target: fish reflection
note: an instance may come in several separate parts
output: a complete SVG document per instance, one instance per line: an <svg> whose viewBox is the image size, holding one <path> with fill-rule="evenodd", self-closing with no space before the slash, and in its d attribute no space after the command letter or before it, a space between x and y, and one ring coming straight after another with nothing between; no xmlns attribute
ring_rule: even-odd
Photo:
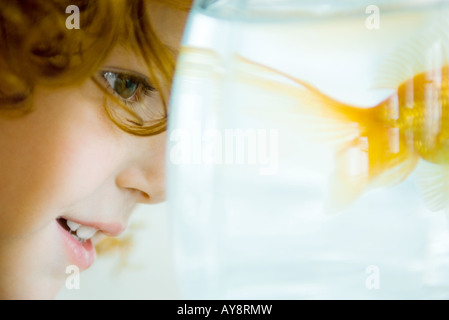
<svg viewBox="0 0 449 320"><path fill-rule="evenodd" d="M391 95L376 105L369 108L363 108L339 102L308 83L286 73L239 56L235 59L232 72L234 76L231 81L243 86L250 96L251 112L261 112L258 116L265 115L297 127L296 132L323 142L338 141L335 171L330 184L331 189L329 203L331 210L339 210L350 204L369 188L397 184L406 179L416 167L420 159L429 164L419 176L426 202L431 210L440 210L446 207L449 196L449 65L443 64L416 74L399 84ZM195 54L198 64L203 54L204 61L212 61L213 53L192 48L184 48L184 53Z"/></svg>

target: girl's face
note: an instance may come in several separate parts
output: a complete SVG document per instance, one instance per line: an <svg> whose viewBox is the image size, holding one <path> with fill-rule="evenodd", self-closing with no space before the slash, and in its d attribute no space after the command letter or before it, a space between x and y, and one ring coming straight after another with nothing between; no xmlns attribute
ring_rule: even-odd
<svg viewBox="0 0 449 320"><path fill-rule="evenodd" d="M117 235L125 229L132 209L136 203L157 203L164 199L164 175L165 133L149 137L139 137L125 133L115 126L107 116L103 107L104 94L91 79L79 86L53 89L36 87L33 97L34 111L27 115L16 119L0 119L0 294L0 298L27 299L32 298L45 299L54 297L67 277L66 268L74 264L81 270L88 268L95 260L95 244L103 235ZM186 14L162 5L154 6L150 15L155 17L156 31L166 45L176 49L180 42ZM141 57L124 46L117 46L106 60L102 68L140 74L149 78L150 73ZM77 236L89 238L95 230L95 235L89 240L84 242L72 236L67 224L72 226L80 225ZM154 98L152 103L161 104L160 99Z"/></svg>

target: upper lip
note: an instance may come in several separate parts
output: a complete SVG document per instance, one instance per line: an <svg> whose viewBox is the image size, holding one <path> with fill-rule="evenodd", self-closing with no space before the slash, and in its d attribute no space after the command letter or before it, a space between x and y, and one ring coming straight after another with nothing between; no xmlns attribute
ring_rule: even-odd
<svg viewBox="0 0 449 320"><path fill-rule="evenodd" d="M126 228L126 225L122 223L118 222L109 222L95 221L97 222L90 221L86 221L78 220L78 219L65 216L64 216L59 217L59 218L72 221L81 225L94 228L104 233L109 236L117 236L123 232Z"/></svg>

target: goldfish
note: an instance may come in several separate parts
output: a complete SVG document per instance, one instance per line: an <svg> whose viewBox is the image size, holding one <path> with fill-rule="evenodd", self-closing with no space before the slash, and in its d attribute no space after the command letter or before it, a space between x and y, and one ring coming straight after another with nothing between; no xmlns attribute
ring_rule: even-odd
<svg viewBox="0 0 449 320"><path fill-rule="evenodd" d="M336 100L305 81L287 73L251 60L237 54L234 58L233 82L244 84L248 90L256 89L256 93L258 116L264 113L275 121L277 116L280 121L297 127L297 134L305 133L312 127L311 123L322 121L323 126L316 125L316 137L338 140L335 170L329 183L330 195L328 203L332 211L338 211L344 209L370 188L397 184L405 180L414 170L420 160L429 164L419 176L424 197L429 209L436 211L448 208L449 200L449 65L445 63L437 63L430 68L413 73L410 77L392 87L393 93L375 105L368 107L355 106ZM183 48L184 52L195 55L190 66L184 66L184 73L189 67L198 74L209 73L215 81L219 72L204 68L201 72L201 60L211 64L217 62L219 57L206 49L190 48ZM278 116L274 110L281 110Z"/></svg>
<svg viewBox="0 0 449 320"><path fill-rule="evenodd" d="M440 68L420 73L400 84L391 95L372 107L366 108L349 105L335 100L306 82L278 71L240 57L242 63L251 64L251 67L263 68L265 73L271 72L289 79L304 87L302 89L271 83L266 79L257 85L267 90L278 90L297 101L299 108L295 111L327 119L332 119L345 124L347 129L354 128L347 141L338 151L336 169L334 175L330 202L333 209L337 210L344 207L351 202L370 186L379 186L394 185L406 179L417 165L420 159L440 166L431 170L428 166L425 175L421 172L420 181L423 186L427 183L425 190L428 207L433 210L440 210L446 205L442 199L447 194L440 194L448 191L444 183L434 184L428 182L436 182L434 175L444 175L444 171L449 169L449 66L445 65ZM333 133L338 134L337 129Z"/></svg>

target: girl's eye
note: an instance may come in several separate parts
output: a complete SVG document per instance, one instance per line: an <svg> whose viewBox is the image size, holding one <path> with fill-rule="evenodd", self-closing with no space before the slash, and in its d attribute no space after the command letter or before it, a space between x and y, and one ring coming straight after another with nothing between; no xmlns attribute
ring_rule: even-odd
<svg viewBox="0 0 449 320"><path fill-rule="evenodd" d="M113 91L121 98L125 100L132 100L132 99L140 89L151 89L149 88L142 88L144 85L143 81L139 80L138 78L134 76L116 72L108 71L103 72L103 76L106 80Z"/></svg>
<svg viewBox="0 0 449 320"><path fill-rule="evenodd" d="M130 125L141 128L146 126L151 123L165 121L167 114L161 95L155 87L151 85L150 80L142 74L127 70L111 68L111 69L102 70L95 75L93 79L100 86L107 91L105 96L104 105L110 114L116 121L121 123L125 126Z"/></svg>

